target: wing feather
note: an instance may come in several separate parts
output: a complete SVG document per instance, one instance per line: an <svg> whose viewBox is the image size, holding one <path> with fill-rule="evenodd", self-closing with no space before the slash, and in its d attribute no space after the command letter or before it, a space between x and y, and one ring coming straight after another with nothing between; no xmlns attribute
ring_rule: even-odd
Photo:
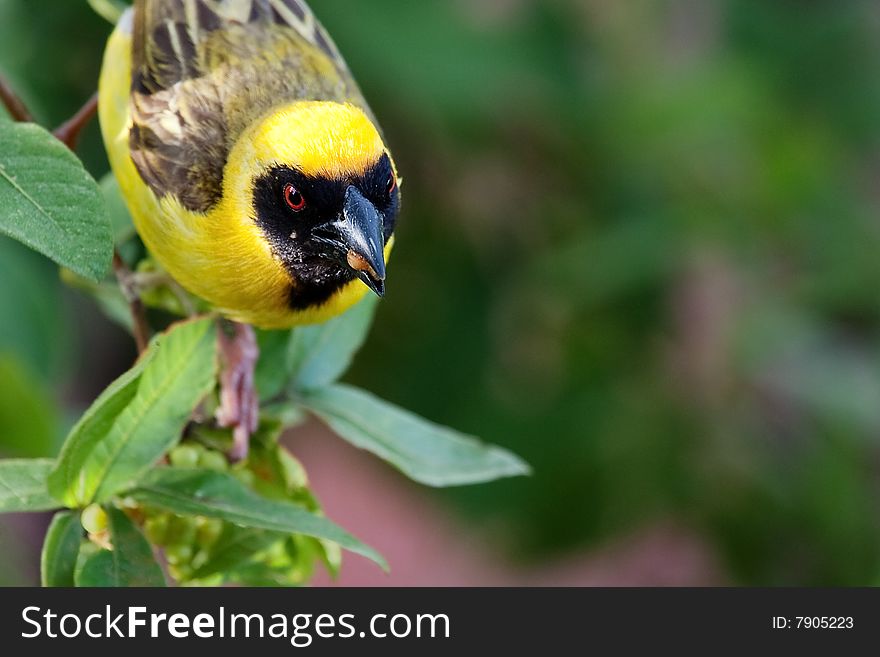
<svg viewBox="0 0 880 657"><path fill-rule="evenodd" d="M327 99L354 102L368 109L336 46L303 0L136 0L133 33L130 148L133 161L144 180L159 198L172 193L189 210L205 212L220 200L224 167L232 144L250 120L277 105L299 99ZM316 52L330 61L338 76L329 80L314 67L309 69L307 52Z"/></svg>

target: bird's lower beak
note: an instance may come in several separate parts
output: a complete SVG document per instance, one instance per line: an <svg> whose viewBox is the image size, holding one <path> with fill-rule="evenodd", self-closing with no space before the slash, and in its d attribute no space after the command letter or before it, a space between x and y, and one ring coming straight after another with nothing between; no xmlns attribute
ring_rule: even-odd
<svg viewBox="0 0 880 657"><path fill-rule="evenodd" d="M376 207L353 185L346 190L342 219L336 225L340 234L342 245L346 250L345 262L370 289L381 298L385 290L384 227L383 220Z"/></svg>

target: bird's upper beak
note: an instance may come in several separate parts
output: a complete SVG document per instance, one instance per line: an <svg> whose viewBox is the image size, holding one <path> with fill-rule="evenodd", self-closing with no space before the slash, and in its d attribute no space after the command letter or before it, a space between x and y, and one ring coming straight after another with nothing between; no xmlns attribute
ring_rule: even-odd
<svg viewBox="0 0 880 657"><path fill-rule="evenodd" d="M346 262L363 282L381 298L384 294L384 283L386 275L384 253L384 222L376 207L352 184L346 191L341 229L342 242L349 248L346 254Z"/></svg>
<svg viewBox="0 0 880 657"><path fill-rule="evenodd" d="M342 215L328 227L335 234L333 240L339 248L336 255L342 265L346 265L354 271L358 278L380 297L384 296L385 289L384 226L383 218L373 204L354 185L350 185L346 191Z"/></svg>

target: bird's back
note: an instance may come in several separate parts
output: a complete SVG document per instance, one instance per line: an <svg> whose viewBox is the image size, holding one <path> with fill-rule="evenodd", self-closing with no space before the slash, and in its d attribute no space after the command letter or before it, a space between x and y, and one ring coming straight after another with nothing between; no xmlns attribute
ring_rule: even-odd
<svg viewBox="0 0 880 657"><path fill-rule="evenodd" d="M324 100L350 102L369 112L359 89L329 36L302 0L139 0L134 9L131 84L131 156L142 177L158 197L172 193L189 211L206 212L219 201L222 191L223 169L233 144L252 123L275 108L299 100Z"/></svg>

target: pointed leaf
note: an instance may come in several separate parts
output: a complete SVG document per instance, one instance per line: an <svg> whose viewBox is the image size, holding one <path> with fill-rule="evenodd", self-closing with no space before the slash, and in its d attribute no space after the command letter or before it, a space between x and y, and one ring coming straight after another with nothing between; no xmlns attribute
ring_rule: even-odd
<svg viewBox="0 0 880 657"><path fill-rule="evenodd" d="M90 484L87 475L87 467L101 441L105 439L119 416L135 397L143 370L156 353L151 349L134 366L110 384L80 419L70 432L64 444L54 469L48 479L49 490L59 501L71 508L87 505L91 502L95 484Z"/></svg>
<svg viewBox="0 0 880 657"><path fill-rule="evenodd" d="M123 511L112 507L107 509L112 546L114 586L137 587L165 587L165 579L161 569L146 538Z"/></svg>
<svg viewBox="0 0 880 657"><path fill-rule="evenodd" d="M164 467L149 472L128 495L146 505L184 515L199 515L218 518L243 526L287 533L301 534L334 541L344 548L369 558L387 570L387 563L376 551L365 545L330 521L289 502L264 499L232 476L208 470Z"/></svg>
<svg viewBox="0 0 880 657"><path fill-rule="evenodd" d="M361 390L343 385L334 385L307 394L304 398L304 405L324 421L339 435L356 446L371 452L389 462L411 478L427 485L440 487L485 482L505 477L530 474L530 467L518 457L499 447L485 444L474 438L435 424L381 400Z"/></svg>
<svg viewBox="0 0 880 657"><path fill-rule="evenodd" d="M177 442L193 410L215 385L218 367L215 324L211 318L178 323L150 347L157 354L144 369L135 398L117 419L106 439L96 447L92 480L97 484L94 497L99 501L106 500L127 486L159 460L164 453Z"/></svg>
<svg viewBox="0 0 880 657"><path fill-rule="evenodd" d="M99 399L73 431L63 450L52 481L53 492L71 506L106 500L129 485L154 464L179 438L194 408L213 387L217 372L216 338L215 325L210 318L176 324L150 346L148 362L137 372L125 374Z"/></svg>
<svg viewBox="0 0 880 657"><path fill-rule="evenodd" d="M47 478L54 465L54 461L47 459L10 459L0 461L0 512L28 512L52 510L61 506L49 493L47 485Z"/></svg>
<svg viewBox="0 0 880 657"><path fill-rule="evenodd" d="M83 538L83 530L80 520L80 513L63 510L54 516L48 529L44 542L41 557L41 581L43 587L71 587L75 585L74 575L81 542Z"/></svg>
<svg viewBox="0 0 880 657"><path fill-rule="evenodd" d="M112 232L105 202L96 182L85 170L76 156L46 130L33 124L2 122L0 128L0 231L14 238L82 276L96 281L101 279L109 267L112 256Z"/></svg>

